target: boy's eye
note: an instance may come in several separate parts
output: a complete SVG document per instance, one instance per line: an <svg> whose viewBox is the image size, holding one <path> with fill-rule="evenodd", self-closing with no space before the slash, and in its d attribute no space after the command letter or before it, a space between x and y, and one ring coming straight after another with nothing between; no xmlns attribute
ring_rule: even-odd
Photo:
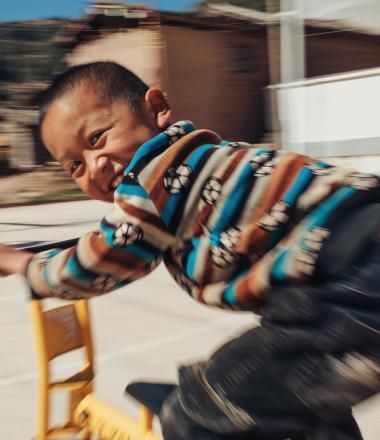
<svg viewBox="0 0 380 440"><path fill-rule="evenodd" d="M90 142L91 146L95 146L98 141L103 133L103 131L99 131L95 133L91 136Z"/></svg>
<svg viewBox="0 0 380 440"><path fill-rule="evenodd" d="M82 162L80 161L75 161L71 163L69 167L69 171L71 175L74 175L76 171L77 171L80 166Z"/></svg>

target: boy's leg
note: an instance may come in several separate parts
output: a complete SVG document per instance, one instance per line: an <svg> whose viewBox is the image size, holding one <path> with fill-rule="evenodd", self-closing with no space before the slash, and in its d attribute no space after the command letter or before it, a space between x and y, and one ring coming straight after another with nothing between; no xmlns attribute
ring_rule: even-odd
<svg viewBox="0 0 380 440"><path fill-rule="evenodd" d="M262 327L249 331L219 350L209 361L181 369L178 393L164 409L162 415L163 430L167 440L236 438L249 433L251 439L272 438L285 438L307 433L308 438L318 440L356 440L362 438L351 414L351 407L370 396L380 391L380 289L378 289L380 269L380 242L376 242L361 265L352 267L337 280L313 286L291 285L275 288L267 295L263 315ZM185 421L175 429L171 415L178 412Z"/></svg>
<svg viewBox="0 0 380 440"><path fill-rule="evenodd" d="M349 408L334 415L328 421L313 413L295 394L286 384L286 376L292 369L296 362L294 353L282 358L283 353L274 352L264 330L262 328L249 331L220 350L208 362L180 369L180 385L177 392L173 393L164 406L161 416L164 440L233 440L242 439L257 440L305 440L305 432L310 440L358 440L362 438ZM300 368L304 367L301 359Z"/></svg>
<svg viewBox="0 0 380 440"><path fill-rule="evenodd" d="M306 439L309 440L337 440L335 439L344 440L353 440L362 439L360 431L354 419L352 417L351 422L341 426L321 426L311 432L308 432Z"/></svg>
<svg viewBox="0 0 380 440"><path fill-rule="evenodd" d="M163 438L166 440L218 440L285 440L284 435L265 435L255 430L242 433L224 434L212 431L199 424L186 414L180 401L179 393L174 392L167 400L160 416ZM303 432L290 436L286 435L286 440L307 440ZM316 436L314 440L320 440Z"/></svg>

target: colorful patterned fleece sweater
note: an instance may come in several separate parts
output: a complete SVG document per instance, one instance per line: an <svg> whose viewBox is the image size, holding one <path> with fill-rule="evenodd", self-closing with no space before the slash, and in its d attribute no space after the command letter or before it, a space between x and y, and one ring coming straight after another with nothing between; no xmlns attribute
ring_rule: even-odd
<svg viewBox="0 0 380 440"><path fill-rule="evenodd" d="M136 152L115 192L113 209L101 221L98 229L83 236L75 247L62 251L54 250L36 255L28 266L27 277L36 297L56 296L71 299L92 297L125 285L149 273L163 260L175 280L196 300L214 306L229 308L258 310L264 294L272 285L290 281L300 282L311 281L318 270L318 257L336 222L364 204L380 202L380 179L377 175L362 174L327 164L296 153L253 148L250 144L223 142L218 135L208 130L198 130L187 120L174 125L142 145Z"/></svg>

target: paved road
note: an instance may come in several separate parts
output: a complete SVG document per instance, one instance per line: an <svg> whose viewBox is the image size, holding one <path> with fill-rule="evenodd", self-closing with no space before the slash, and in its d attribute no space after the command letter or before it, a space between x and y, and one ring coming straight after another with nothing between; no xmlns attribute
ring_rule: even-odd
<svg viewBox="0 0 380 440"><path fill-rule="evenodd" d="M209 308L198 304L179 291L162 266L149 276L126 288L92 301L91 306L95 330L97 369L97 390L100 395L132 414L136 414L136 406L123 396L124 387L131 380L143 379L175 380L177 365L206 356L225 339L239 333L244 329L259 322L251 314L226 312ZM1 280L0 309L0 439L15 440L30 439L35 431L36 407L36 371L32 336L27 303L28 292L22 279L16 276ZM72 238L91 228L108 208L104 203L87 201L4 209L0 210L0 242L18 243L47 241ZM366 440L377 440L380 436L380 398L375 398L356 409L359 422ZM54 369L55 375L68 374L78 359L66 356ZM60 396L54 401L55 411L54 420L58 421L63 412L64 399Z"/></svg>

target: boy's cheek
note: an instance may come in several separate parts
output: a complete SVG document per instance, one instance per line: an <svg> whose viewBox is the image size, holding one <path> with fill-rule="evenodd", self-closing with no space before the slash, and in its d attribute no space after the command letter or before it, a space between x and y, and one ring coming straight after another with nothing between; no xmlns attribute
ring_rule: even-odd
<svg viewBox="0 0 380 440"><path fill-rule="evenodd" d="M113 192L110 192L106 194L99 189L96 185L86 184L85 183L76 181L76 182L82 191L91 198L97 200L108 202L113 202L114 196Z"/></svg>
<svg viewBox="0 0 380 440"><path fill-rule="evenodd" d="M83 179L79 179L73 178L74 181L79 187L83 192L92 198L96 198L97 193L89 182Z"/></svg>
<svg viewBox="0 0 380 440"><path fill-rule="evenodd" d="M72 178L79 188L88 196L93 199L113 203L114 199L114 195L112 191L105 193L98 187L96 183L92 181L85 175L78 178L72 177Z"/></svg>

